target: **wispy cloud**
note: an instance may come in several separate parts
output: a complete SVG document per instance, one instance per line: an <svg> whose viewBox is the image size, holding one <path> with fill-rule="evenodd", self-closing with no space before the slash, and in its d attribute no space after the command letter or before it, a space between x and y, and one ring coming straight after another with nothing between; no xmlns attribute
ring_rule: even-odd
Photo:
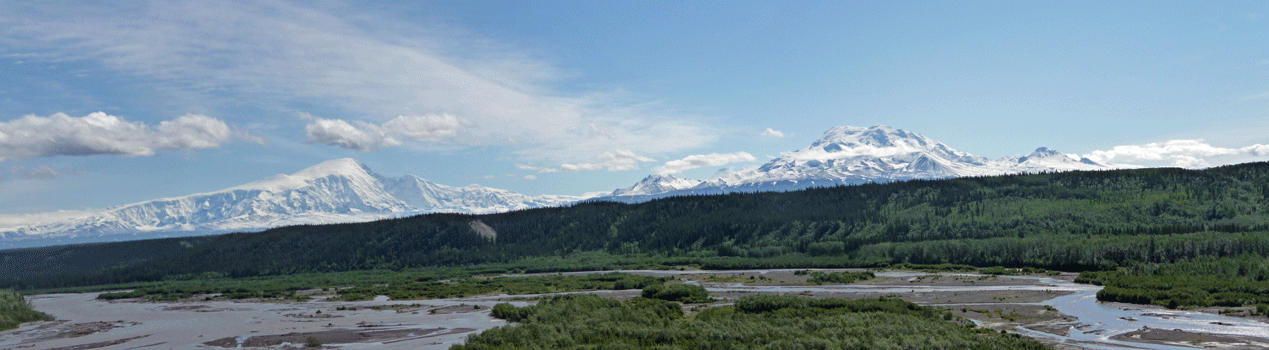
<svg viewBox="0 0 1269 350"><path fill-rule="evenodd" d="M1240 148L1228 148L1213 146L1201 140L1170 140L1170 141L1140 145L1127 145L1117 146L1109 150L1101 150L1095 151L1083 156L1101 163L1117 163L1151 161L1165 161L1174 166L1190 168L1210 167L1212 158L1234 156L1269 156L1269 145L1257 144Z"/></svg>
<svg viewBox="0 0 1269 350"><path fill-rule="evenodd" d="M524 176L523 179L528 180L537 180L537 177L534 175L530 174Z"/></svg>
<svg viewBox="0 0 1269 350"><path fill-rule="evenodd" d="M1263 92L1257 93L1244 96L1243 99L1246 100L1260 100L1269 99L1269 91L1265 91Z"/></svg>
<svg viewBox="0 0 1269 350"><path fill-rule="evenodd" d="M697 155L691 155L681 159L670 161L654 170L659 174L674 174L691 169L709 166L719 166L731 163L744 162L752 162L758 159L746 152L737 152L722 154L716 153Z"/></svg>
<svg viewBox="0 0 1269 350"><path fill-rule="evenodd" d="M438 142L455 136L460 126L459 120L453 116L443 115L399 116L380 125L359 121L350 122L340 119L325 119L316 117L306 113L301 113L300 117L310 122L305 126L308 142L331 145L363 152L375 151L382 147L399 146L403 144L403 140L410 140L422 142Z"/></svg>
<svg viewBox="0 0 1269 350"><path fill-rule="evenodd" d="M203 115L189 114L170 120L161 122L154 128L140 122L131 122L120 117L97 112L83 117L73 117L60 113L45 117L30 115L17 119L0 123L0 158L108 155L147 156L155 155L157 150L172 150L216 148L235 139L259 140L249 135L235 130L223 121Z"/></svg>
<svg viewBox="0 0 1269 350"><path fill-rule="evenodd" d="M592 161L579 163L567 163L563 164L558 167L543 167L521 164L515 164L519 169L535 171L542 173L571 172L601 170L605 169L609 171L625 171L638 169L641 162L653 162L655 159L638 155L632 151L623 149L612 151L602 153L592 158Z"/></svg>
<svg viewBox="0 0 1269 350"><path fill-rule="evenodd" d="M785 137L785 134L781 131L775 130L771 128L767 128L767 129L760 133L758 134L761 136L782 137L780 138Z"/></svg>
<svg viewBox="0 0 1269 350"><path fill-rule="evenodd" d="M340 115L325 125L305 125L311 141L365 151L395 144L368 126L387 127L394 116L450 115L464 122L453 134L428 134L435 129L424 128L411 139L421 142L452 140L453 145L512 145L523 162L545 165L581 164L597 152L628 150L641 154L660 155L697 148L716 140L715 129L691 117L620 91L558 91L551 86L563 77L553 65L531 57L516 47L447 27L429 27L339 5L266 1L246 3L164 1L123 6L74 4L33 8L13 3L0 5L0 30L12 46L40 54L30 60L90 60L123 73L153 79L166 89L191 94L205 101L219 100L285 110L294 104L330 106L333 110L309 109L325 116Z"/></svg>
<svg viewBox="0 0 1269 350"><path fill-rule="evenodd" d="M73 169L57 169L44 165L40 165L31 167L23 166L10 166L7 170L8 176L0 175L0 181L10 179L33 180L46 180L55 179L68 174L73 175L82 174L84 171Z"/></svg>

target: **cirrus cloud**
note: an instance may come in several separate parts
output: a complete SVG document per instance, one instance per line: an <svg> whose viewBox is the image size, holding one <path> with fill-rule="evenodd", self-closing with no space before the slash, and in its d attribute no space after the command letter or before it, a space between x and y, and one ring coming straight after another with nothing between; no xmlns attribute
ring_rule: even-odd
<svg viewBox="0 0 1269 350"><path fill-rule="evenodd" d="M134 122L102 112L95 112L83 117L74 117L61 113L45 117L30 115L17 119L0 123L0 158L108 155L143 156L153 156L160 150L178 150L216 148L235 139L257 140L252 136L235 130L223 121L203 115L187 114L151 127L141 122Z"/></svg>

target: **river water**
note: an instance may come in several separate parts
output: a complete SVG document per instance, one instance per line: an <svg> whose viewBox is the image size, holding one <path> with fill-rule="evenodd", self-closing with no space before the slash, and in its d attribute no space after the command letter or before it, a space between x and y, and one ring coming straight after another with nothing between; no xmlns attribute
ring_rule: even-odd
<svg viewBox="0 0 1269 350"><path fill-rule="evenodd" d="M398 324L412 328L437 327L464 331L443 336L415 339L407 342L367 344L342 344L346 348L405 348L442 349L459 342L468 334L506 324L489 316L488 308L501 301L502 296L483 296L435 300L397 301L384 298L364 302L242 303L218 301L189 304L151 303L112 303L95 300L95 294L62 294L31 297L36 308L73 322L131 322L129 326L78 338L58 338L36 343L37 347L71 346L132 336L146 337L115 346L121 348L143 345L167 348L203 348L202 342L223 337L235 337L326 330L330 327L356 329L359 322ZM1024 283L996 285L876 285L862 284L799 286L747 285L739 283L705 284L710 292L736 292L793 294L808 293L847 293L898 294L940 292L1030 291L1061 291L1069 294L1036 303L1009 303L1017 304L1048 305L1079 320L1060 324L1070 324L1068 335L1057 335L1024 328L1018 330L1027 335L1093 349L1194 349L1186 347L1118 341L1113 336L1147 327L1156 329L1249 336L1269 338L1269 324L1254 320L1203 313L1126 304L1097 302L1095 295L1102 287L1080 284L1058 278L1027 276L999 276L1005 278L1028 280ZM485 308L479 312L439 315L368 310L371 305L422 303L428 308L462 305L480 305ZM21 329L0 335L0 348L29 344L23 338L37 337L38 322L22 326L29 335L20 335ZM647 275L678 276L691 274L766 273L773 270L748 270L744 271L620 271ZM295 318L296 314L314 314L320 308L339 317L316 322ZM913 278L930 274L906 272L881 272L876 275L883 277ZM357 307L358 311L331 311L338 306ZM974 274L941 274L945 276L982 277ZM173 310L193 305L207 309ZM623 292L599 291L590 293L605 295ZM529 301L514 301L517 306L527 305Z"/></svg>
<svg viewBox="0 0 1269 350"><path fill-rule="evenodd" d="M1064 291L1072 293L1038 303L1012 303L1048 305L1067 315L1078 318L1066 337L1022 328L1022 333L1037 338L1047 338L1082 347L1096 349L1194 349L1185 347L1118 341L1110 337L1147 327L1157 329L1250 336L1269 338L1269 324L1253 320L1205 313L1164 309L1129 304L1105 303L1096 301L1096 293L1103 287L1081 284L1056 278L1026 276L1001 276L1000 278L1030 279L1036 283L1017 285L975 286L903 286L868 285L768 286L758 285L753 286L736 283L706 286L712 292L740 292L794 294L805 292L816 293L891 293L964 292L1001 291ZM930 274L924 273L891 272L875 273L881 277L916 277ZM973 274L941 274L945 276L961 276L980 277Z"/></svg>

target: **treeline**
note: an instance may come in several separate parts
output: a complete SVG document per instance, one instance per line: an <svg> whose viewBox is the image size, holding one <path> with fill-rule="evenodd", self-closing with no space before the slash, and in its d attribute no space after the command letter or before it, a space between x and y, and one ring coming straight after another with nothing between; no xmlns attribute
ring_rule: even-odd
<svg viewBox="0 0 1269 350"><path fill-rule="evenodd" d="M1075 281L1106 286L1097 294L1098 300L1142 304L1152 304L1173 308L1182 308L1216 306L1236 307L1250 305L1269 305L1269 260L1258 254L1244 254L1231 257L1217 257L1207 256L1181 260L1165 264L1143 263L1112 271L1084 272Z"/></svg>
<svg viewBox="0 0 1269 350"><path fill-rule="evenodd" d="M669 278L617 273L582 275L555 275L504 277L480 277L473 274L486 274L490 271L473 271L458 269L442 269L426 271L373 273L333 273L236 279L230 278L215 278L147 283L135 286L102 285L104 290L132 287L131 291L102 293L96 298L106 300L139 298L151 301L174 301L198 297L208 299L289 299L303 301L310 300L309 296L297 292L306 289L318 288L336 295L335 300L367 300L379 295L384 295L396 300L451 298L500 293L507 294L538 294L581 291L642 289L663 284Z"/></svg>
<svg viewBox="0 0 1269 350"><path fill-rule="evenodd" d="M517 308L506 303L494 307L492 315L522 324L491 329L469 337L465 344L450 347L455 350L572 348L579 349L1044 349L1042 345L1028 338L967 327L947 320L952 315L897 299L813 299L790 296L750 296L739 299L734 306L723 306L708 309L688 320L677 303L654 299L638 298L623 302L591 295L566 295L544 300L536 305Z"/></svg>
<svg viewBox="0 0 1269 350"><path fill-rule="evenodd" d="M149 244L164 252L150 258L113 258L92 269L29 268L25 276L0 275L0 285L26 289L153 281L211 273L232 278L346 271L517 263L529 259L558 259L562 270L577 268L565 258L589 254L637 258L652 265L692 265L718 268L751 265L801 267L865 267L904 263L1047 268L1072 271L1113 269L1138 263L1164 263L1203 256L1269 255L1269 242L1263 233L1269 223L1269 163L1252 163L1201 170L1155 169L1055 173L843 186L782 193L753 193L668 198L639 204L595 203L485 215L434 214L366 223L285 227L258 233L229 234L197 240L173 239L128 243L139 251ZM94 254L111 251L112 244L61 247L57 256L90 261ZM476 219L498 232L495 240L485 239L471 228ZM0 257L6 269L16 269L17 256L31 252L2 251ZM41 266L53 266L59 258L49 258Z"/></svg>
<svg viewBox="0 0 1269 350"><path fill-rule="evenodd" d="M51 316L35 310L31 306L24 298L21 294L11 290L0 290L0 331L17 328L22 323L36 321L46 321L54 319Z"/></svg>

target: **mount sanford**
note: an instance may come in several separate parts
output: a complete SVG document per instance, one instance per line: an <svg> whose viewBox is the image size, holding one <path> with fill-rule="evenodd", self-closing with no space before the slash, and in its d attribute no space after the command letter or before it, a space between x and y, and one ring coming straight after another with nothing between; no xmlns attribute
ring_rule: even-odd
<svg viewBox="0 0 1269 350"><path fill-rule="evenodd" d="M760 166L737 170L725 170L704 181L682 179L669 175L653 175L626 189L619 189L607 196L592 199L633 203L671 196L766 191L791 191L815 187L858 184L873 182L879 183L917 179L936 179L972 176L985 176L1052 171L1103 170L1121 168L1125 166L1101 164L1085 158L1076 158L1045 147L1040 147L1027 156L990 159L959 151L923 135L885 126L878 125L869 128L846 126L833 127L808 147L801 150L786 153Z"/></svg>
<svg viewBox="0 0 1269 350"><path fill-rule="evenodd" d="M289 225L371 221L377 219L437 212L486 213L562 205L584 199L572 196L527 196L514 192L475 185L454 187L436 184L415 176L387 177L374 173L354 159L346 158L324 162L290 175L277 175L259 181L214 192L149 201L0 228L0 248L250 231ZM629 188L615 190L609 195L585 200L635 203L671 196L767 191L791 191L813 187L910 180L996 175L1048 171L1097 170L1120 168L1070 156L1042 147L1022 158L989 159L956 150L922 135L885 126L861 127L840 126L832 128L807 148L784 154L760 166L737 170L724 170L704 181L683 179L668 175L651 175Z"/></svg>

